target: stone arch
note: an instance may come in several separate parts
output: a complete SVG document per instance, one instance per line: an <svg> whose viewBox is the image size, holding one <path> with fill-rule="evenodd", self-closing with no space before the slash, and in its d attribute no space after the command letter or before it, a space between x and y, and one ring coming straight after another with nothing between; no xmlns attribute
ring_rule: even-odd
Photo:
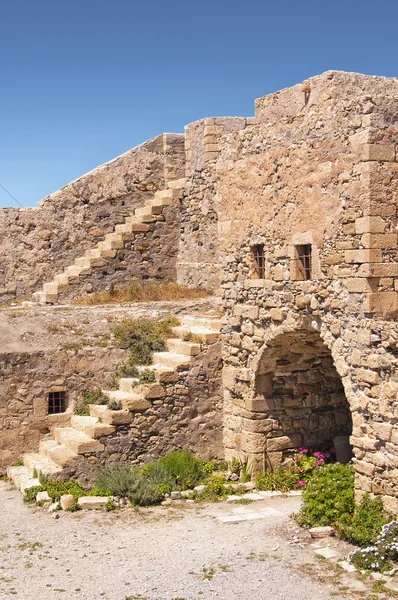
<svg viewBox="0 0 398 600"><path fill-rule="evenodd" d="M251 364L252 379L250 397L246 406L248 413L243 421L241 450L246 454L257 468L278 465L291 453L306 442L322 439L329 439L342 435L350 435L352 430L351 412L344 388L342 378L346 380L344 369L339 364L339 373L336 368L331 351L322 339L320 323L310 325L305 323L293 327L285 323L263 347Z"/></svg>

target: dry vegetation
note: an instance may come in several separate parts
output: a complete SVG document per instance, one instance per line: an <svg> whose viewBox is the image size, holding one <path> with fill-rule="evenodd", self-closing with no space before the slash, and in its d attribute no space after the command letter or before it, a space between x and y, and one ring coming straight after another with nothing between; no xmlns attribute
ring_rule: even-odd
<svg viewBox="0 0 398 600"><path fill-rule="evenodd" d="M77 299L73 304L86 306L91 305L115 303L132 302L169 301L178 300L184 300L204 298L210 295L209 291L204 289L192 288L173 282L138 282L138 281L122 287L113 287L107 291L91 294Z"/></svg>

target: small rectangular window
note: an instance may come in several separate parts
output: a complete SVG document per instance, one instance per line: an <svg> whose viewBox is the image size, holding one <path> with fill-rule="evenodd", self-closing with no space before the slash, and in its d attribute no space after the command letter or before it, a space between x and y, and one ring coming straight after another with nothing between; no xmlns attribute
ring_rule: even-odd
<svg viewBox="0 0 398 600"><path fill-rule="evenodd" d="M261 279L265 279L265 262L264 249L264 245L260 244L252 246L252 251L254 262L255 274L257 278Z"/></svg>
<svg viewBox="0 0 398 600"><path fill-rule="evenodd" d="M65 412L66 408L65 395L65 391L57 391L55 392L50 392L48 395L48 414L56 414Z"/></svg>
<svg viewBox="0 0 398 600"><path fill-rule="evenodd" d="M310 280L312 277L312 248L311 244L306 244L302 245L296 245L296 251L297 271L300 276L300 280Z"/></svg>

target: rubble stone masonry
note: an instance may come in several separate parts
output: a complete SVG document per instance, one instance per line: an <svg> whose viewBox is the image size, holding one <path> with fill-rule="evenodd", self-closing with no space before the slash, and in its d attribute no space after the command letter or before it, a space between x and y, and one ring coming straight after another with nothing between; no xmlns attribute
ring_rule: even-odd
<svg viewBox="0 0 398 600"><path fill-rule="evenodd" d="M119 271L112 266L89 282L91 291L103 288L113 281L122 282L125 276L175 278L181 283L210 289L223 296L224 314L222 341L224 409L210 388L203 393L207 417L200 423L201 435L189 434L194 402L199 405L206 374L198 363L177 385L169 384L153 413L135 417L125 436L134 435L134 445L124 445L123 434L105 439L106 453L92 458L92 465L120 460L139 461L146 452L155 454L177 444L219 455L222 409L224 417L224 447L226 458L248 459L255 470L279 464L304 442L315 439L348 435L353 449L357 496L365 492L382 495L386 508L398 515L398 328L398 254L397 250L398 198L398 80L331 71L256 101L254 117L209 118L187 125L184 136L161 136L74 182L30 211L5 211L0 222L4 298L34 290L43 279L78 256L133 209L172 179L186 178L180 199L163 222L164 236L151 230L139 248L124 247L115 259L123 264ZM91 467L86 463L81 474L88 476ZM35 215L46 215L39 228ZM152 259L142 265L142 252Z"/></svg>

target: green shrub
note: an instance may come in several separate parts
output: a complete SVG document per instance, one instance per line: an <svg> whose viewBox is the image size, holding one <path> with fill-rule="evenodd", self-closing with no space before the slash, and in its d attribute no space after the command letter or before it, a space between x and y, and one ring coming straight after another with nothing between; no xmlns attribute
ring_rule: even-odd
<svg viewBox="0 0 398 600"><path fill-rule="evenodd" d="M179 451L172 451L165 456L158 459L157 463L159 468L172 477L175 482L176 488L184 490L194 486L203 478L203 469L204 461L198 458L186 451Z"/></svg>
<svg viewBox="0 0 398 600"><path fill-rule="evenodd" d="M225 486L226 480L222 475L218 475L218 476L214 474L206 480L204 490L200 493L199 498L200 500L209 501L213 501L213 502L221 500L232 494L235 494L240 491L235 489L231 486Z"/></svg>
<svg viewBox="0 0 398 600"><path fill-rule="evenodd" d="M333 463L327 464L316 469L311 478L303 489L303 501L301 509L296 517L299 524L303 526L324 526L334 524L346 513L350 514L354 512L354 468L350 465L344 465Z"/></svg>
<svg viewBox="0 0 398 600"><path fill-rule="evenodd" d="M356 506L353 514L343 514L337 524L338 529L342 537L354 544L362 547L374 544L383 526L390 521L389 515L385 512L381 498L370 499L369 494L365 494L359 505Z"/></svg>
<svg viewBox="0 0 398 600"><path fill-rule="evenodd" d="M111 490L102 488L101 488L97 486L93 488L85 495L90 496L103 497L112 496L112 494Z"/></svg>
<svg viewBox="0 0 398 600"><path fill-rule="evenodd" d="M42 476L40 478L40 485L30 488L26 491L24 499L28 502L35 502L36 496L38 492L47 491L53 503L59 501L62 495L67 494L71 494L76 499L87 494L84 489L76 480L72 480L65 482L61 482L56 480L52 480Z"/></svg>
<svg viewBox="0 0 398 600"><path fill-rule="evenodd" d="M109 490L113 496L126 497L130 497L130 493L136 482L138 476L136 470L130 467L124 467L112 468L108 467L99 471L96 476L95 483L96 488L103 490Z"/></svg>
<svg viewBox="0 0 398 600"><path fill-rule="evenodd" d="M122 347L129 348L130 352L129 359L130 366L147 365L152 364L152 357L154 352L162 351L166 350L165 340L172 336L172 328L180 323L174 318L159 320L147 318L141 318L139 319L124 319L113 327L113 334L116 340Z"/></svg>
<svg viewBox="0 0 398 600"><path fill-rule="evenodd" d="M293 489L296 489L301 475L293 468L288 468L281 466L273 470L268 470L258 475L256 479L256 486L258 490L287 492Z"/></svg>
<svg viewBox="0 0 398 600"><path fill-rule="evenodd" d="M133 506L147 506L159 503L164 498L164 493L159 485L155 484L151 479L139 475L135 483L128 496Z"/></svg>

